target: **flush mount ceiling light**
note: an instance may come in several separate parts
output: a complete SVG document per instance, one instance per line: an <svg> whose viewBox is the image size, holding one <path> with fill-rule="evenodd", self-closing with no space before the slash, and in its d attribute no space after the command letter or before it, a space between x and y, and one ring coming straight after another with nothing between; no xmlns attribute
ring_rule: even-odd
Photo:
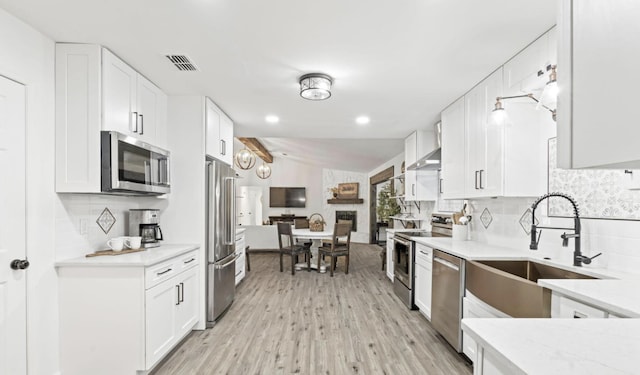
<svg viewBox="0 0 640 375"><path fill-rule="evenodd" d="M265 163L263 161L263 164L256 168L256 173L258 177L262 179L266 179L270 177L271 175L271 167Z"/></svg>
<svg viewBox="0 0 640 375"><path fill-rule="evenodd" d="M255 165L256 161L256 157L254 153L250 150L245 147L237 153L234 158L236 166L243 170L249 170Z"/></svg>
<svg viewBox="0 0 640 375"><path fill-rule="evenodd" d="M303 98L316 101L328 99L331 95L332 78L326 74L316 73L309 73L311 74L306 74L300 77L300 94Z"/></svg>
<svg viewBox="0 0 640 375"><path fill-rule="evenodd" d="M360 116L355 119L356 123L360 125L365 125L370 123L370 118L366 116Z"/></svg>
<svg viewBox="0 0 640 375"><path fill-rule="evenodd" d="M274 115L267 115L265 118L266 123L275 124L279 122L279 117Z"/></svg>

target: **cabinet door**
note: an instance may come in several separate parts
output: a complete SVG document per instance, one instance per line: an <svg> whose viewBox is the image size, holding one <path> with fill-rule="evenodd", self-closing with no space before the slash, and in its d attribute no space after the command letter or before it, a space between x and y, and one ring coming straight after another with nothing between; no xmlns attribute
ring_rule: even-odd
<svg viewBox="0 0 640 375"><path fill-rule="evenodd" d="M233 162L233 122L223 113L221 114L220 129L220 147L221 147L219 159L224 162L231 166L232 166Z"/></svg>
<svg viewBox="0 0 640 375"><path fill-rule="evenodd" d="M175 278L171 278L147 290L145 294L146 310L146 351L146 368L150 368L170 350L177 339L176 334L176 307L179 302L179 285L176 285Z"/></svg>
<svg viewBox="0 0 640 375"><path fill-rule="evenodd" d="M221 112L210 98L206 98L206 113L205 117L206 125L206 145L205 143L206 154L212 157L219 159L221 150L220 128L221 120Z"/></svg>
<svg viewBox="0 0 640 375"><path fill-rule="evenodd" d="M151 82L142 76L138 75L137 86L137 99L138 119L138 134L140 139L154 145L158 145L157 130L161 121L163 100L164 95L160 89Z"/></svg>
<svg viewBox="0 0 640 375"><path fill-rule="evenodd" d="M467 175L466 194L467 198L497 196L502 194L503 178L503 150L504 128L499 126L489 125L489 117L495 104L496 98L502 94L502 67L485 79L465 95L465 109L467 145Z"/></svg>
<svg viewBox="0 0 640 375"><path fill-rule="evenodd" d="M463 96L441 113L442 139L441 163L442 167L442 197L445 199L465 198L465 178L466 174L465 169L466 165L465 160L466 151L465 142L465 102Z"/></svg>
<svg viewBox="0 0 640 375"><path fill-rule="evenodd" d="M417 170L407 170L404 175L405 179L404 185L405 189L404 196L405 201L413 201L417 200Z"/></svg>
<svg viewBox="0 0 640 375"><path fill-rule="evenodd" d="M507 62L504 66L504 91L506 96L515 95L527 94L535 90L540 89L546 82L545 77L548 77L545 64L549 60L548 55L549 51L548 44L548 35L544 34Z"/></svg>
<svg viewBox="0 0 640 375"><path fill-rule="evenodd" d="M427 275L431 273L422 265L415 263L415 304L419 309L426 317L430 318L430 280L428 280ZM429 288L429 292L427 292L427 288Z"/></svg>
<svg viewBox="0 0 640 375"><path fill-rule="evenodd" d="M405 140L405 166L407 167L412 164L416 162L418 157L417 152L417 134L418 133L414 132L408 136Z"/></svg>
<svg viewBox="0 0 640 375"><path fill-rule="evenodd" d="M640 52L635 41L640 40L640 29L637 21L640 17L640 2L629 1L604 2L592 0L576 1L564 0L558 20L560 37L558 83L560 88L558 102L558 168L608 168L628 169L640 167L640 150L637 146L637 141L640 137L640 127L629 125L637 121L637 88L640 84L640 71L636 68L640 62Z"/></svg>
<svg viewBox="0 0 640 375"><path fill-rule="evenodd" d="M176 280L176 284L179 290L178 303L175 307L176 313L175 318L176 338L178 339L182 337L191 330L198 321L199 301L199 268L197 265L177 276Z"/></svg>
<svg viewBox="0 0 640 375"><path fill-rule="evenodd" d="M139 131L139 119L137 109L137 99L136 95L137 85L137 72L132 68L106 49L102 49L102 64L103 72L102 81L103 87L102 91L103 95L103 113L102 130L110 130L132 135L138 135Z"/></svg>
<svg viewBox="0 0 640 375"><path fill-rule="evenodd" d="M387 276L393 283L394 277L394 268L393 251L394 247L393 240L393 233L387 232L386 253L386 270Z"/></svg>

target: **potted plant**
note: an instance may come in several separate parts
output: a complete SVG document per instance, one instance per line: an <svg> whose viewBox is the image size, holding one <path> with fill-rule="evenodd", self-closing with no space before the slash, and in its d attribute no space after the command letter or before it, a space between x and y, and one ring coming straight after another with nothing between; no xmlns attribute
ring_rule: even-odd
<svg viewBox="0 0 640 375"><path fill-rule="evenodd" d="M391 184L387 184L378 194L378 204L376 210L377 214L379 218L382 222L389 222L389 226L393 228L393 220L390 220L390 217L399 214L401 210L400 206L399 206L395 197L393 197L394 193L391 189Z"/></svg>

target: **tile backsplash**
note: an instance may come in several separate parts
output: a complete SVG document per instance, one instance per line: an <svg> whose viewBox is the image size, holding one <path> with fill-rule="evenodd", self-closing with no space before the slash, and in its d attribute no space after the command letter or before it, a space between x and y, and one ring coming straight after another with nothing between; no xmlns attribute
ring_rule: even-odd
<svg viewBox="0 0 640 375"><path fill-rule="evenodd" d="M88 253L107 248L106 243L110 238L126 235L128 226L128 210L136 208L157 208L158 198L80 194L58 194L59 199L56 206L56 260L62 260L82 256ZM103 212L107 207L116 221L106 234L97 222L97 220Z"/></svg>
<svg viewBox="0 0 640 375"><path fill-rule="evenodd" d="M609 269L631 273L640 274L640 221L591 219L581 218L582 232L582 249L584 254L592 256L602 251L603 255L593 261L592 266L597 267L604 267ZM472 239L482 242L499 246L506 246L529 251L530 236L523 228L521 221L525 212L530 216L530 207L536 198L499 198L497 199L482 199L470 201L472 219L471 223ZM562 230L552 230L544 229L540 239L539 250L552 253L556 253L563 258L570 258L573 251L574 244L572 239L567 248L561 247L561 238ZM546 202L542 202L536 210L536 219L541 225L573 228L573 218L548 217ZM490 211L493 219L489 227L485 228L481 222L480 215L486 209ZM525 226L530 224L530 218L526 222Z"/></svg>

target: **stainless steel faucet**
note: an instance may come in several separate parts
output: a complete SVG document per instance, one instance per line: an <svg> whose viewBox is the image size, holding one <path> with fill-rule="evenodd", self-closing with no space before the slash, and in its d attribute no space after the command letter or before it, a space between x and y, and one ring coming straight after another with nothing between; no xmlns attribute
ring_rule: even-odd
<svg viewBox="0 0 640 375"><path fill-rule="evenodd" d="M574 250L573 265L578 267L583 264L590 264L591 260L602 254L602 252L592 257L583 256L581 253L581 224L579 216L579 212L577 204L573 198L566 194L556 192L552 192L539 197L532 205L532 214L531 237L530 250L538 250L538 245L542 231L540 229L540 235L537 234L539 228L549 229L574 230L574 234L567 234L566 232L561 235L563 247L567 247L569 238L573 238L575 246ZM535 223L535 211L540 202L551 197L560 197L566 199L572 204L574 212L574 228L550 227L537 226Z"/></svg>

